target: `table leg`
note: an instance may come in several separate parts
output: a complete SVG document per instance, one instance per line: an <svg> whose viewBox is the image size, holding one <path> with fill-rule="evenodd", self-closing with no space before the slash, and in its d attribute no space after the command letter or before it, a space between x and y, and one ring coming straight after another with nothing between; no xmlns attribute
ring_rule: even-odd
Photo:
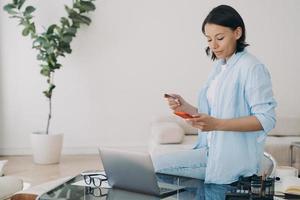
<svg viewBox="0 0 300 200"><path fill-rule="evenodd" d="M293 164L293 145L291 145L290 148L290 165L292 168Z"/></svg>

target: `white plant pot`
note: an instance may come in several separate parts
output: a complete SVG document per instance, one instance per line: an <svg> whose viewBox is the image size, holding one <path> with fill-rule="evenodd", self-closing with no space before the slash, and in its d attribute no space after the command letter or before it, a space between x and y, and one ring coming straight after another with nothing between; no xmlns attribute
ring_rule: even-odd
<svg viewBox="0 0 300 200"><path fill-rule="evenodd" d="M4 174L4 167L8 161L9 160L0 160L0 176L3 176Z"/></svg>
<svg viewBox="0 0 300 200"><path fill-rule="evenodd" d="M52 164L59 163L60 161L62 147L63 141L63 134L47 134L39 132L37 132L31 134L31 142L33 154L33 159L35 163L40 164Z"/></svg>

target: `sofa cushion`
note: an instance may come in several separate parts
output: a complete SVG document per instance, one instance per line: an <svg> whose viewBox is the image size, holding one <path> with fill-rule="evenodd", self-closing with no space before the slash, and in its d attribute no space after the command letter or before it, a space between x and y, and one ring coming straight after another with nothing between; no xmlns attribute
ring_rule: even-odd
<svg viewBox="0 0 300 200"><path fill-rule="evenodd" d="M25 190L17 192L16 194L12 196L11 200L18 200L22 199L27 200L32 200L36 199L36 197L41 195L51 190L65 182L71 179L73 177L65 177L43 183L42 184L33 186Z"/></svg>
<svg viewBox="0 0 300 200"><path fill-rule="evenodd" d="M6 199L10 197L15 193L21 190L22 190L23 186L23 181L20 179L15 177L9 176L2 176L4 177L0 177L0 199Z"/></svg>
<svg viewBox="0 0 300 200"><path fill-rule="evenodd" d="M271 154L276 160L279 166L280 165L289 165L290 163L290 146L292 142L300 141L300 137L291 136L289 137L284 137L268 136L266 140L265 149L265 151ZM300 162L299 158L300 153L300 149L298 148L294 148L294 153L295 157L296 165Z"/></svg>
<svg viewBox="0 0 300 200"><path fill-rule="evenodd" d="M149 143L149 152L153 157L153 155L164 154L182 150L187 150L192 149L195 145L198 136L194 135L190 135L188 136L184 136L182 143L178 144L161 144L157 143L152 137Z"/></svg>
<svg viewBox="0 0 300 200"><path fill-rule="evenodd" d="M169 115L165 116L156 116L152 121L153 124L164 122L171 122L176 123L184 130L184 134L187 135L198 135L198 130L195 128L194 128L187 123L186 124L185 120L175 115Z"/></svg>
<svg viewBox="0 0 300 200"><path fill-rule="evenodd" d="M153 136L157 143L163 144L180 143L182 142L184 134L184 130L177 124L173 122L161 122L163 123L158 123L152 126L152 127L151 131Z"/></svg>
<svg viewBox="0 0 300 200"><path fill-rule="evenodd" d="M268 135L275 136L299 136L300 138L300 119L298 118L291 118L285 117L287 118L278 118L276 124L275 128L268 133Z"/></svg>

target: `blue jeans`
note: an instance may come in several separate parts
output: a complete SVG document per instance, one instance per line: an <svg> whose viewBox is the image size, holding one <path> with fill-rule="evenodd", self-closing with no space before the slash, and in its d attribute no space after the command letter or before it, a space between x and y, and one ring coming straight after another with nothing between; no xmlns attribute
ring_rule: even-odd
<svg viewBox="0 0 300 200"><path fill-rule="evenodd" d="M175 175L194 178L205 180L205 174L207 159L207 152L206 148L201 148L199 149L182 150L174 152L162 154L152 155L153 164L156 172L167 174Z"/></svg>

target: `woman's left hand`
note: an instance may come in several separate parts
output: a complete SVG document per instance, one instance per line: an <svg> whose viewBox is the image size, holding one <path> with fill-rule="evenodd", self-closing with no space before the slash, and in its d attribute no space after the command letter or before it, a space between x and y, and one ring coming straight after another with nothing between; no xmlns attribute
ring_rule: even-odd
<svg viewBox="0 0 300 200"><path fill-rule="evenodd" d="M193 118L190 118L186 119L187 123L188 123L195 128L200 129L202 131L212 131L217 130L217 128L219 124L220 120L216 118L210 116L206 114L200 114L196 115L193 115Z"/></svg>

